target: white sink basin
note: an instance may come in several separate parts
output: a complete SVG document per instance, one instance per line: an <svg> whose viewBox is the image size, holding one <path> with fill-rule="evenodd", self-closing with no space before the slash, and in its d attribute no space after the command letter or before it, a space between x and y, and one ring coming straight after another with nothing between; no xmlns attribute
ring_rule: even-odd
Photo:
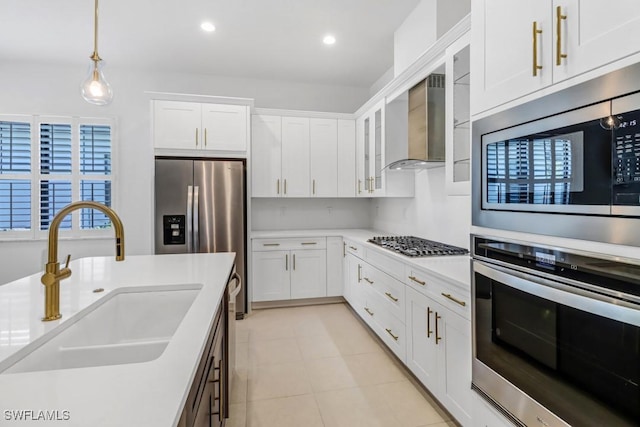
<svg viewBox="0 0 640 427"><path fill-rule="evenodd" d="M145 362L157 359L163 352L192 304L202 285L177 285L139 288L126 288L114 291L38 340L25 347L16 355L0 365L0 373L4 374L13 373Z"/></svg>

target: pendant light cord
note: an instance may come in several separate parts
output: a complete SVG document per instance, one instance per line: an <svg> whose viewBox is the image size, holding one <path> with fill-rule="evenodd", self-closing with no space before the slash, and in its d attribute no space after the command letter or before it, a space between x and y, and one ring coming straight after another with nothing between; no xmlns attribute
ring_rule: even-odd
<svg viewBox="0 0 640 427"><path fill-rule="evenodd" d="M101 59L98 54L98 0L95 0L94 17L94 51L92 57L90 58L96 62L101 60Z"/></svg>

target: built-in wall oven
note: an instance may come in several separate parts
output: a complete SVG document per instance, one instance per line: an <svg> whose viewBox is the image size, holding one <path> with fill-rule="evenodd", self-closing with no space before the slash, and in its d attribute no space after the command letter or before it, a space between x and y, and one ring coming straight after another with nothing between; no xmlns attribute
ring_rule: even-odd
<svg viewBox="0 0 640 427"><path fill-rule="evenodd" d="M640 209L640 96L638 82L640 78L640 64L473 122L472 156L473 225L484 227L640 246L640 233L636 232Z"/></svg>
<svg viewBox="0 0 640 427"><path fill-rule="evenodd" d="M640 426L640 261L631 260L510 240L472 236L473 266L472 278L474 339L473 388L504 411L517 422L527 426Z"/></svg>

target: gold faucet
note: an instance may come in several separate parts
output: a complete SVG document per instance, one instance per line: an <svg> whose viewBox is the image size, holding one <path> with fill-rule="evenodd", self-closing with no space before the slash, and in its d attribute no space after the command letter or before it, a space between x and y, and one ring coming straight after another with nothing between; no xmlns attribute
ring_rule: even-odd
<svg viewBox="0 0 640 427"><path fill-rule="evenodd" d="M45 287L45 316L41 319L44 321L56 320L61 318L59 307L60 295L60 281L67 278L71 275L71 271L68 267L70 259L70 255L67 256L65 267L61 269L58 260L58 237L59 227L62 221L69 213L78 209L87 208L95 209L101 211L109 217L115 229L116 245L116 261L121 261L125 259L124 250L124 229L121 221L117 214L110 208L100 203L89 201L81 201L71 203L60 210L55 216L50 224L48 246L48 261L45 267L45 272L41 278L41 281Z"/></svg>

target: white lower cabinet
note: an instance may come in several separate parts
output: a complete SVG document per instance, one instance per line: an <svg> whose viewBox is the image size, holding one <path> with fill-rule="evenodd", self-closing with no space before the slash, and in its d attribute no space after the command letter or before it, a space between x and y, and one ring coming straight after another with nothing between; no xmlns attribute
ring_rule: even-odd
<svg viewBox="0 0 640 427"><path fill-rule="evenodd" d="M501 414L480 396L474 392L473 401L473 413L474 427L513 427L514 425L506 417Z"/></svg>
<svg viewBox="0 0 640 427"><path fill-rule="evenodd" d="M291 298L290 278L289 267L289 257L290 251L270 251L266 252L253 252L253 301L260 301L285 300Z"/></svg>
<svg viewBox="0 0 640 427"><path fill-rule="evenodd" d="M315 238L254 239L252 243L252 278L253 296L252 301L256 302L325 297L327 296L327 238ZM340 246L337 251L342 251Z"/></svg>
<svg viewBox="0 0 640 427"><path fill-rule="evenodd" d="M327 237L327 243L326 280L327 286L326 296L330 297L343 295L343 263L346 253L346 248L341 237Z"/></svg>
<svg viewBox="0 0 640 427"><path fill-rule="evenodd" d="M326 250L301 250L291 252L291 257L292 261L291 268L291 279L290 283L291 289L291 299L312 298L326 296Z"/></svg>
<svg viewBox="0 0 640 427"><path fill-rule="evenodd" d="M472 426L473 400L474 395L471 389L471 364L472 356L471 327L468 292L460 288L406 264L397 265L397 258L387 256L380 252L360 247L349 241L345 241L346 255L344 265L346 270L344 296L356 312L394 353L454 417L462 426ZM405 283L396 280L401 267L405 269Z"/></svg>

